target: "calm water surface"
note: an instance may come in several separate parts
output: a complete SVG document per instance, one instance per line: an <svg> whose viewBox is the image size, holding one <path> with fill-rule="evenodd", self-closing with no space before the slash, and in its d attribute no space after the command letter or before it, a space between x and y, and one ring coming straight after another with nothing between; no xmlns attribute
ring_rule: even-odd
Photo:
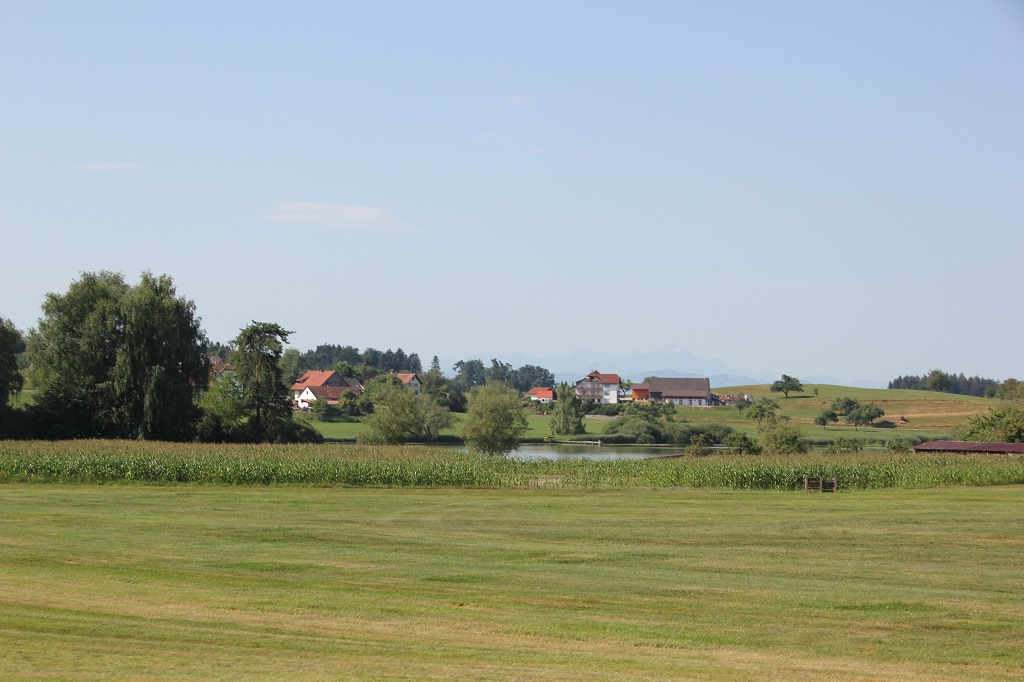
<svg viewBox="0 0 1024 682"><path fill-rule="evenodd" d="M525 444L509 456L514 458L526 460L551 459L587 459L602 460L643 459L660 456L679 454L683 454L685 447L651 447L633 446L629 447L610 445L595 446L540 444Z"/></svg>

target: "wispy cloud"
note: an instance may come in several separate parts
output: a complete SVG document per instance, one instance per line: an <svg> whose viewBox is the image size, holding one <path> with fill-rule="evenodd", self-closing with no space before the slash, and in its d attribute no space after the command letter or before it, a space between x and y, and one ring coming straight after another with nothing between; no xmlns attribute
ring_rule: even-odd
<svg viewBox="0 0 1024 682"><path fill-rule="evenodd" d="M519 107L531 104L535 100L532 96L525 94L512 94L504 97L503 102L506 106Z"/></svg>
<svg viewBox="0 0 1024 682"><path fill-rule="evenodd" d="M134 170L142 168L142 164L136 162L122 161L109 161L105 162L83 164L81 167L86 170L95 172L123 170Z"/></svg>
<svg viewBox="0 0 1024 682"><path fill-rule="evenodd" d="M348 230L358 230L392 234L415 234L415 229L399 220L385 210L372 207L355 205L293 201L285 201L277 203L275 212L268 216L269 221L317 225Z"/></svg>

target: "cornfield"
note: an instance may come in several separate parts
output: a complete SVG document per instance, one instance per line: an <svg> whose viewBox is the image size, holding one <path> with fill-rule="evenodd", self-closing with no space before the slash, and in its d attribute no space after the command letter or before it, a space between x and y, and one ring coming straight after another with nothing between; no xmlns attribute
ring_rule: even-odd
<svg viewBox="0 0 1024 682"><path fill-rule="evenodd" d="M634 487L671 487L765 490L803 490L805 476L836 478L840 489L913 488L1024 484L1024 457L964 455L822 454L783 457L721 456L636 460L530 460L476 456L447 449L407 446L269 445L220 445L114 441L78 441L44 442L0 441L0 482L258 485L313 485L363 487L443 487L592 489Z"/></svg>

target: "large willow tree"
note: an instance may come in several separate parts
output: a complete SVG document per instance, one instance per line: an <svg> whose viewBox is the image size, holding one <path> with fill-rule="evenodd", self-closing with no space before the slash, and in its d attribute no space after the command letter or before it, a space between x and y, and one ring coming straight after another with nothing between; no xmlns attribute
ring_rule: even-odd
<svg viewBox="0 0 1024 682"><path fill-rule="evenodd" d="M138 285L128 285L120 273L85 273L63 294L47 294L38 328L29 334L29 353L34 382L41 388L39 406L48 423L50 436L71 437L103 437L178 440L191 438L199 413L194 400L209 382L209 364L201 349L206 339L192 301L178 296L170 276L144 273Z"/></svg>

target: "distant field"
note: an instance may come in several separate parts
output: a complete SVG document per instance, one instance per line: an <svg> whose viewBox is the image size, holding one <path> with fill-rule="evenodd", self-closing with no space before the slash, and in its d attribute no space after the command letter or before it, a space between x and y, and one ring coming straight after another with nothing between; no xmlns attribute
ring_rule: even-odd
<svg viewBox="0 0 1024 682"><path fill-rule="evenodd" d="M600 492L533 490L383 490L379 489L0 485L0 671L5 680L339 679L618 680L1016 680L1024 679L1024 592L1020 569L1024 487L873 491L835 494L632 489Z"/></svg>
<svg viewBox="0 0 1024 682"><path fill-rule="evenodd" d="M792 393L789 399L770 391L768 385L713 388L714 393L750 394L756 397L770 397L780 404L783 415L789 416L806 438L816 442L829 441L837 437L855 438L867 442L882 442L893 439L928 440L950 437L954 429L972 416L985 412L996 402L990 399L922 391L851 388L837 385L805 385L805 393ZM874 425L856 429L841 422L823 429L813 423L814 418L837 397L851 397L865 403L874 401L887 415ZM682 407L677 410L678 417L694 423L724 423L737 430L751 434L756 433L756 423L742 416L735 407L714 407L700 408ZM360 423L335 423L311 422L326 438L354 442L362 428ZM551 438L550 416L530 414L528 418L530 428L524 437L528 440L539 441ZM607 418L588 417L585 421L587 434L568 438L572 440L586 440L604 433L611 421ZM453 437L457 432L457 426L442 433ZM901 414L908 419L908 424L899 424ZM457 421L464 415L456 415Z"/></svg>
<svg viewBox="0 0 1024 682"><path fill-rule="evenodd" d="M713 392L720 394L750 394L756 398L770 397L780 404L782 414L790 417L794 425L798 426L805 436L814 440L829 440L839 436L870 441L883 441L897 438L908 439L932 439L949 437L955 428L971 417L988 411L996 402L990 399L924 391L852 388L840 386L812 384L805 386L805 393L791 393L788 399L780 393L771 393L768 385L760 385L713 388ZM825 429L812 423L815 417L838 397L851 397L863 403L873 402L885 411L885 416L874 425L855 429L840 422ZM750 433L756 430L752 421L741 416L736 408L716 407L712 408L680 408L680 415L693 422L720 422ZM907 417L908 424L899 424L900 415Z"/></svg>

